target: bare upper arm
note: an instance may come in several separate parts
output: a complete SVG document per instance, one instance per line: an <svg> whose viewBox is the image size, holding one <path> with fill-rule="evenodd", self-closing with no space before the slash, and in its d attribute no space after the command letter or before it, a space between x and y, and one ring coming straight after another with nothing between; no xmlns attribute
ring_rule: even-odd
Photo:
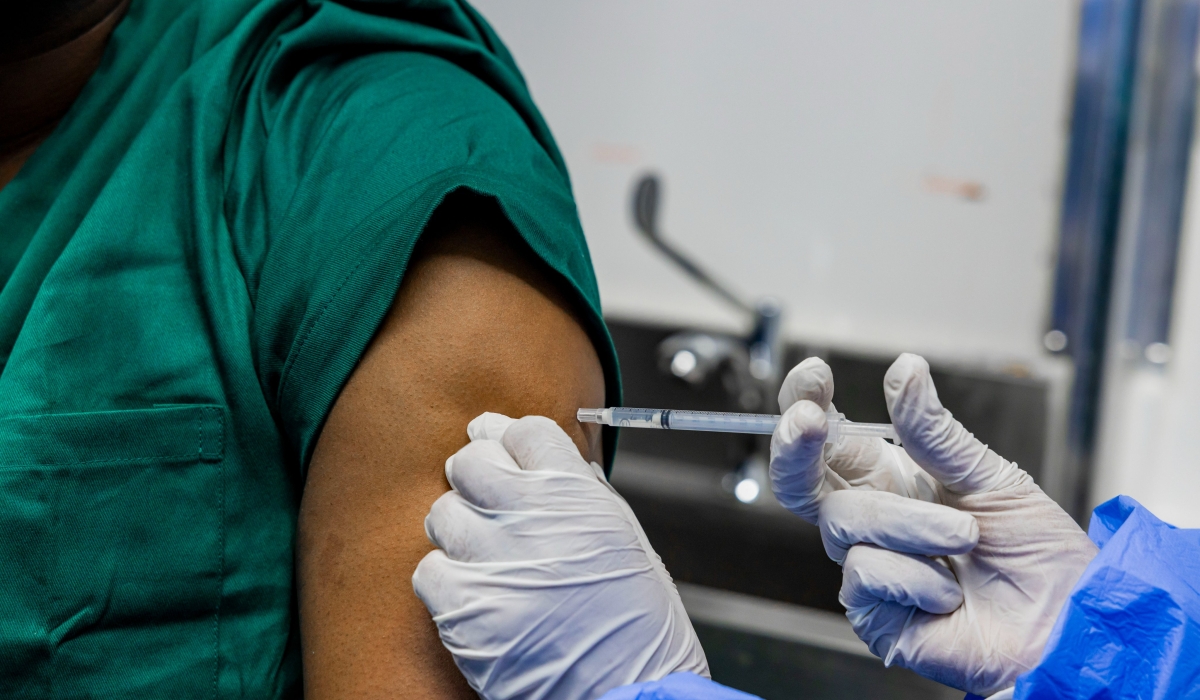
<svg viewBox="0 0 1200 700"><path fill-rule="evenodd" d="M420 558L432 548L424 534L423 519L433 501L448 488L443 473L445 459L467 442L465 424L484 410L517 417L538 413L555 419L575 440L586 458L600 460L600 431L582 427L574 418L577 407L604 404L604 379L600 363L588 337L541 266L505 226L476 220L433 225L417 252L386 321L336 403L317 443L302 499L297 544L297 571L306 697L315 700L330 698L474 697L441 644L428 613L413 593L410 578Z"/></svg>

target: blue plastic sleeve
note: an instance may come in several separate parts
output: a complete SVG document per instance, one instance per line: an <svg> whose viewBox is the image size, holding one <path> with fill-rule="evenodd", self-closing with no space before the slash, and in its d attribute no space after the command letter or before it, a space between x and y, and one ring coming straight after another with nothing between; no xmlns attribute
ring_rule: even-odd
<svg viewBox="0 0 1200 700"><path fill-rule="evenodd" d="M642 683L620 687L606 693L600 700L762 700L761 698L730 688L692 673L685 672L672 674L661 680Z"/></svg>
<svg viewBox="0 0 1200 700"><path fill-rule="evenodd" d="M1057 698L1118 700L1128 698L1171 698L1177 700L1200 700L1200 529L1179 529L1160 520L1130 497L1120 496L1095 508L1088 535L1102 549L1081 577L1060 613L1038 666L1017 679L1014 700Z"/></svg>

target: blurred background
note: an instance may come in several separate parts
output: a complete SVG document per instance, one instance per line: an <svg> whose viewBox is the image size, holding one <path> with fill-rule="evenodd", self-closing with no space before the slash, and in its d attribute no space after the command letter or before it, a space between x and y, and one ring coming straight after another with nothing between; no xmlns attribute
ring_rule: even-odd
<svg viewBox="0 0 1200 700"><path fill-rule="evenodd" d="M1200 526L1200 462L1186 450L1200 417L1200 246L1191 232L1200 224L1200 185L1190 184L1199 0L741 0L474 0L515 56L566 158L622 367L628 406L771 412L781 374L805 356L820 355L834 368L837 408L854 421L887 421L881 379L898 352L917 352L929 358L942 400L970 430L1024 469L1085 526L1091 507L1121 492L1178 526ZM779 508L765 483L765 440L740 436L625 430L612 474L674 576L709 656L715 679L768 698L959 698L963 694L880 664L853 635L837 601L841 570L825 558L816 530Z"/></svg>

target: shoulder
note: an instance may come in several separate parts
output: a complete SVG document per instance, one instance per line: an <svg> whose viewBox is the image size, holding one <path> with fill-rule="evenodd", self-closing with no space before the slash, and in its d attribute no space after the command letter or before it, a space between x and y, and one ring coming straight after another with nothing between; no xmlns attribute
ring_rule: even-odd
<svg viewBox="0 0 1200 700"><path fill-rule="evenodd" d="M475 74L444 58L417 52L383 51L342 59L331 57L312 64L297 74L280 103L278 118L273 125L273 142L282 137L289 146L301 146L315 157L322 148L342 148L351 150L368 145L377 158L392 155L419 156L416 167L446 167L469 163L472 156L499 156L515 148L534 153L542 149L515 106ZM552 168L549 152L541 155ZM306 140L302 145L293 141L299 136Z"/></svg>
<svg viewBox="0 0 1200 700"><path fill-rule="evenodd" d="M575 209L568 179L556 160L557 150L538 138L517 106L479 76L445 57L412 51L375 51L351 57L328 56L309 64L292 78L269 121L261 151L253 160L261 169L258 180L267 195L268 220L280 221L301 214L306 222L330 214L339 227L354 225L407 190L427 188L432 181L449 178L467 186L469 179L502 183L521 182L538 190L537 199L573 215ZM327 212L324 204L336 202L337 212ZM323 234L334 231L325 225Z"/></svg>

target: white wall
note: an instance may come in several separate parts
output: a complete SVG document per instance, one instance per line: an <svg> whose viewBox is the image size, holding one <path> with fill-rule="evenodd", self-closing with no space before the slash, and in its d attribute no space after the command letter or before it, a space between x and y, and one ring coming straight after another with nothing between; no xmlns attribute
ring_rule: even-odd
<svg viewBox="0 0 1200 700"><path fill-rule="evenodd" d="M666 176L664 230L748 295L777 294L787 305L789 336L841 347L891 352L912 349L955 361L1038 361L1049 302L1057 216L1067 133L1077 14L1076 0L741 0L475 0L504 39L522 68L568 162L608 313L727 325L738 318L682 277L635 236L628 215L629 190L636 173L654 167ZM982 186L983 198L973 202L952 190Z"/></svg>

